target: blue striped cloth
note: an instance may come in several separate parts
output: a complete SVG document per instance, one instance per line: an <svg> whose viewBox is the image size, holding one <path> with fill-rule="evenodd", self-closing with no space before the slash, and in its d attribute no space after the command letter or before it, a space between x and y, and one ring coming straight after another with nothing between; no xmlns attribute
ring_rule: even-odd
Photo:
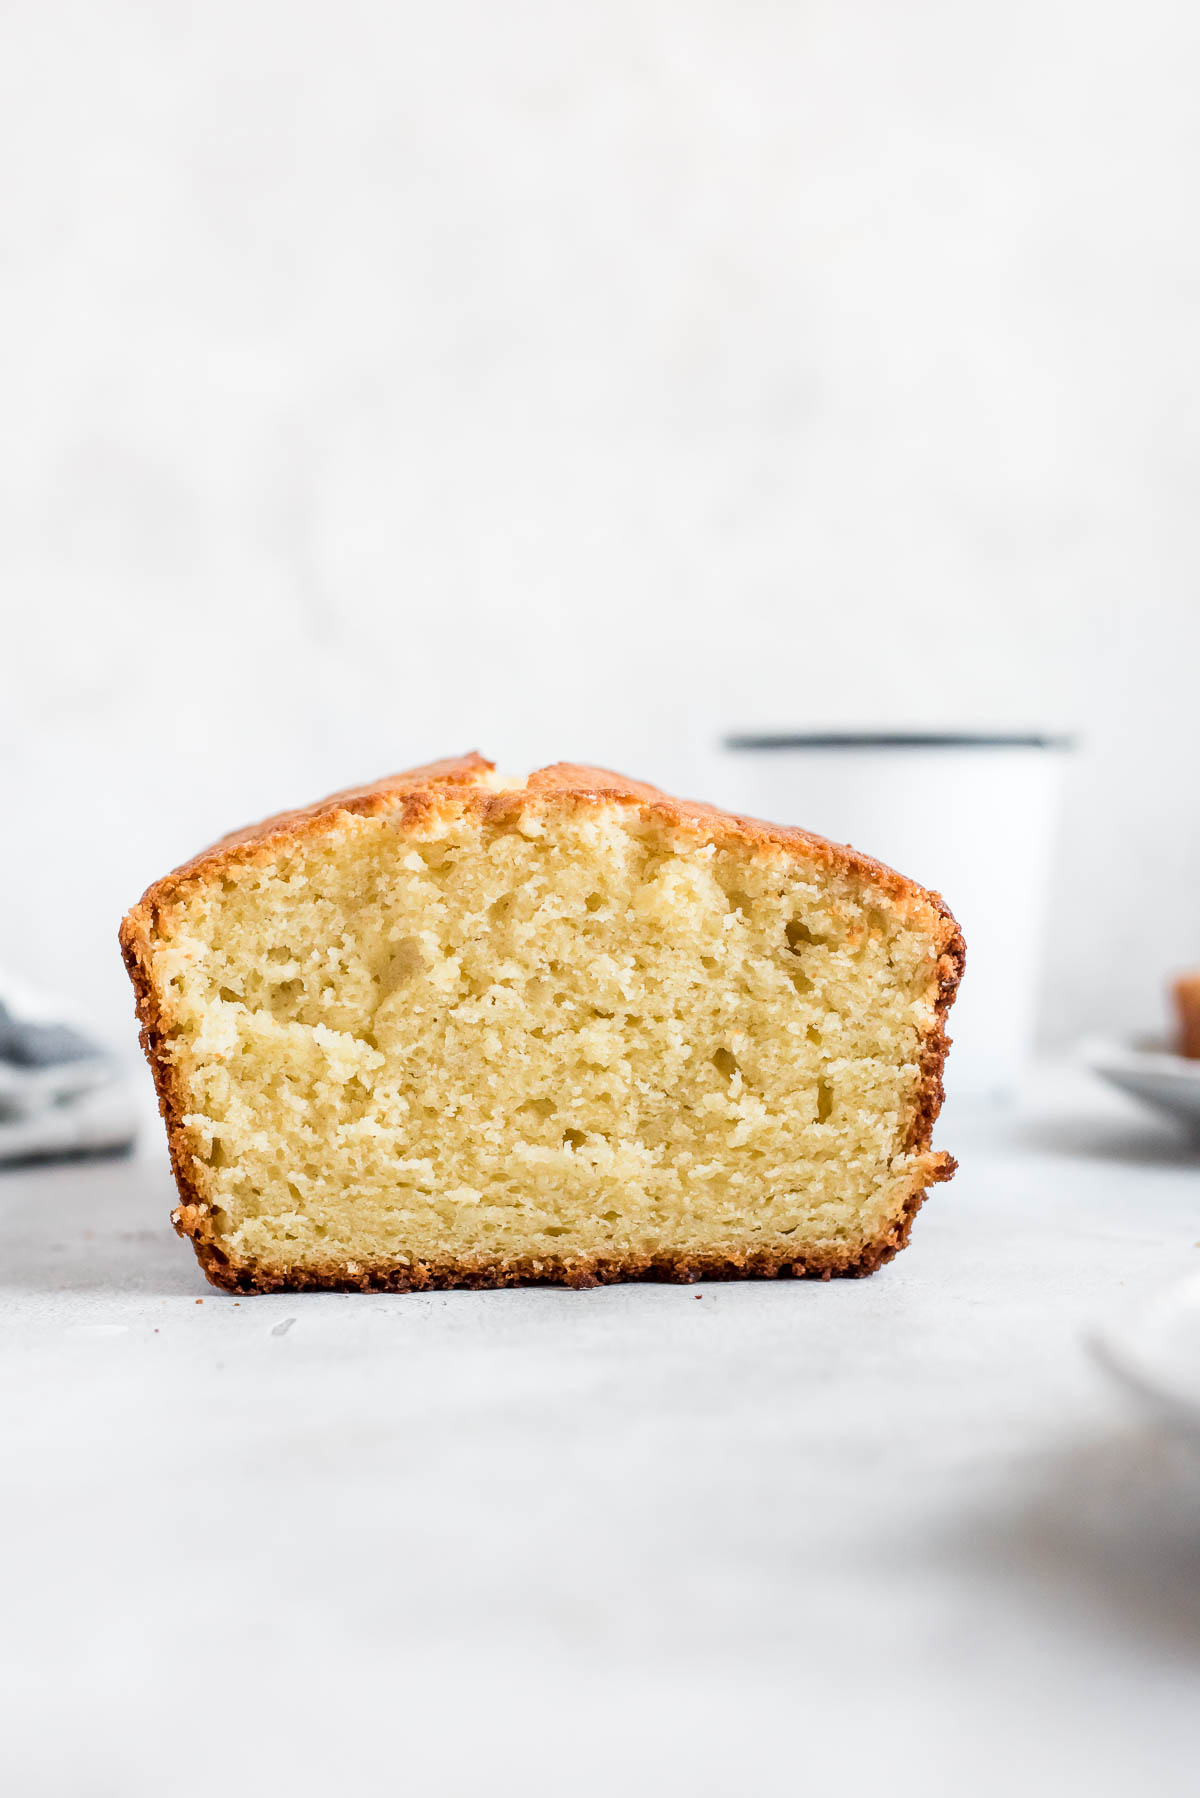
<svg viewBox="0 0 1200 1798"><path fill-rule="evenodd" d="M127 1078L114 1059L54 1007L0 972L0 1163L86 1154L117 1153L131 1148L135 1133L135 1111Z"/></svg>

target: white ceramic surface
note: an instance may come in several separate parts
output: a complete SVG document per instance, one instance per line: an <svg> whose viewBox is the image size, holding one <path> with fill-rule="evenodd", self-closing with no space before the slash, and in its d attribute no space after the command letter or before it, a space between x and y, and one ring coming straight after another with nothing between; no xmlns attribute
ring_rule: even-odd
<svg viewBox="0 0 1200 1798"><path fill-rule="evenodd" d="M1147 1037L1123 1039L1092 1039L1084 1046L1084 1059L1095 1073L1114 1086L1171 1117L1200 1141L1200 1061L1176 1055L1162 1039Z"/></svg>
<svg viewBox="0 0 1200 1798"><path fill-rule="evenodd" d="M815 738L811 744L729 750L726 789L752 815L801 824L837 841L849 842L944 895L962 926L967 945L966 974L949 1023L953 1046L946 1077L947 1091L973 1100L1012 1096L1032 1049L1040 971L1046 893L1063 757L1057 749L1024 744L847 739L835 745Z"/></svg>

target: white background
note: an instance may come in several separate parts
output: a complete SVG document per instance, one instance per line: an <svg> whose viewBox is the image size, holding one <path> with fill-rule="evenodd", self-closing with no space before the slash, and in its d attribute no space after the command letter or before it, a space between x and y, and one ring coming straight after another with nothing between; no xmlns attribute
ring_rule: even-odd
<svg viewBox="0 0 1200 1798"><path fill-rule="evenodd" d="M447 3L7 4L0 21L0 160L5 186L0 266L0 782L6 852L0 895L0 961L75 993L110 1039L132 1038L115 924L146 882L226 827L350 781L475 745L514 769L565 757L600 760L686 789L713 785L711 746L725 729L905 725L1078 730L1056 873L1042 1033L1157 1022L1165 972L1200 955L1200 704L1200 234L1197 229L1199 11L1191 4L1016 0L1004 7L876 0L607 0L605 5Z"/></svg>

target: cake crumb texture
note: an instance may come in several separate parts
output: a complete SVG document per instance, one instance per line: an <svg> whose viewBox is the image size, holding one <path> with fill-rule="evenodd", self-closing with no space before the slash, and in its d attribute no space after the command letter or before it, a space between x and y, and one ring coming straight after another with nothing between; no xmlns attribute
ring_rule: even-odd
<svg viewBox="0 0 1200 1798"><path fill-rule="evenodd" d="M519 784L499 779L482 757L466 757L357 790L235 835L153 887L123 923L122 940L169 1135L181 1202L175 1217L214 1282L241 1291L333 1286L400 1290L427 1286L868 1272L902 1245L925 1188L954 1170L930 1145L946 1045L943 1021L963 964L961 935L940 898L840 845L683 803L603 771L560 765Z"/></svg>

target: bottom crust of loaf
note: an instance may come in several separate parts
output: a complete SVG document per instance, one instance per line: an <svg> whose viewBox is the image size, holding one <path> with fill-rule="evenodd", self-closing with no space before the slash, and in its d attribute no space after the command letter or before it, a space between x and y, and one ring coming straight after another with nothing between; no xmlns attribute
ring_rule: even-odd
<svg viewBox="0 0 1200 1798"><path fill-rule="evenodd" d="M214 1287L243 1295L311 1290L400 1293L452 1289L495 1289L523 1285L558 1286L580 1289L625 1282L690 1283L703 1280L862 1277L873 1273L906 1246L914 1219L927 1194L924 1187L906 1198L902 1211L883 1235L848 1256L813 1255L803 1258L783 1245L744 1253L709 1252L622 1257L514 1258L495 1260L367 1264L356 1262L290 1268L233 1259L212 1240L192 1240L201 1268ZM957 1164L948 1155L935 1177L949 1180ZM174 1215L179 1234L191 1235L185 1210Z"/></svg>

